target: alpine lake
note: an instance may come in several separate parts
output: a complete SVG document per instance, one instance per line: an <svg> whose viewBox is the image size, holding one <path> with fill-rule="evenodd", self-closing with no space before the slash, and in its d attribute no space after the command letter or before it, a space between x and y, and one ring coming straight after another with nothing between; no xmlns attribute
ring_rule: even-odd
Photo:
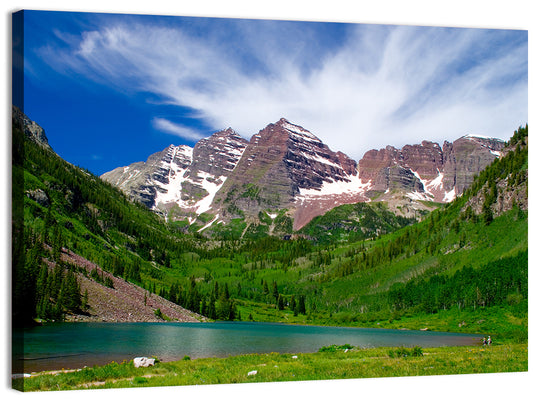
<svg viewBox="0 0 533 399"><path fill-rule="evenodd" d="M396 330L379 328L330 327L273 323L242 322L183 323L52 323L40 326L13 329L13 341L21 344L13 346L14 372L28 372L51 370L71 369L106 364L114 361L118 363L142 356L155 357L162 361L175 361L187 356L194 358L224 357L253 353L305 353L316 352L323 346L348 344L358 348L381 347L433 347L475 345L480 343L481 335L471 334L408 330Z"/></svg>

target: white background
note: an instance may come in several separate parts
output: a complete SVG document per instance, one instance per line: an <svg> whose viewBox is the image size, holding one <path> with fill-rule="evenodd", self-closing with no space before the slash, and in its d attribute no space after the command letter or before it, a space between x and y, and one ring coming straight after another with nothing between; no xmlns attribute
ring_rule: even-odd
<svg viewBox="0 0 533 399"><path fill-rule="evenodd" d="M0 285L1 289L0 328L1 339L0 360L0 390L10 396L20 395L10 389L10 257L10 160L11 64L11 13L21 9L108 12L126 13L276 19L444 26L490 28L529 29L533 20L533 8L528 0L382 0L357 1L337 0L316 1L308 0L271 0L258 2L247 0L183 0L168 1L156 0L142 1L132 0L125 2L114 0L68 1L64 0L32 1L20 1L4 0L2 4L1 55L3 60L1 79L3 90L1 113L3 131L0 135L0 176L1 210L0 214L1 270ZM221 385L214 386L66 392L24 394L25 396L42 398L57 397L109 397L126 395L135 397L152 396L162 397L269 398L396 398L499 398L528 397L533 389L530 373L521 373L370 379L288 383Z"/></svg>

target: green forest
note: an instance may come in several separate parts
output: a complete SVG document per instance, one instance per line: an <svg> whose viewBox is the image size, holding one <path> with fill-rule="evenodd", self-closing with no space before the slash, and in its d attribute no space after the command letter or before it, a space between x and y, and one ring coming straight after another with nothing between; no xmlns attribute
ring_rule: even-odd
<svg viewBox="0 0 533 399"><path fill-rule="evenodd" d="M234 234L216 234L210 238L197 233L184 233L180 223L168 223L142 205L129 201L121 192L88 171L69 164L50 150L25 137L22 127L13 122L13 318L15 324L26 324L34 320L62 320L66 314L87 312L87 292L81 292L76 276L83 272L61 258L62 252L69 250L98 265L105 270L212 320L276 321L294 323L352 325L375 325L386 320L394 327L398 321L453 313L455 319L474 312L495 311L498 322L518 340L527 340L527 197L522 205L518 200L509 210L499 211L497 205L503 194L527 185L527 126L519 128L509 142L504 156L496 160L480 174L462 196L424 216L421 222L396 216L382 204L358 204L339 207L315 219L297 234L273 236L259 230L251 237L241 238ZM112 282L96 273L88 277L112 288ZM331 231L323 227L340 219L344 221ZM476 211L474 198L482 202L481 209Z"/></svg>

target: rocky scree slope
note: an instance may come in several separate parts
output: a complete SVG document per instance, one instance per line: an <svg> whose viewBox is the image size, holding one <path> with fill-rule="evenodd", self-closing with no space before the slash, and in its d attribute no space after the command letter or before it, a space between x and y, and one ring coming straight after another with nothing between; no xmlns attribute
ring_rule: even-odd
<svg viewBox="0 0 533 399"><path fill-rule="evenodd" d="M164 317L169 320L180 322L194 322L207 321L205 317L190 311L147 290L105 271L97 265L76 254L64 248L62 252L62 261L78 270L77 276L82 294L87 292L88 302L88 310L81 314L71 314L66 316L66 321L131 322L160 322L165 321ZM113 284L103 284L90 277L96 273L102 280L106 280ZM157 315L160 310L162 317ZM56 266L51 262L50 267Z"/></svg>

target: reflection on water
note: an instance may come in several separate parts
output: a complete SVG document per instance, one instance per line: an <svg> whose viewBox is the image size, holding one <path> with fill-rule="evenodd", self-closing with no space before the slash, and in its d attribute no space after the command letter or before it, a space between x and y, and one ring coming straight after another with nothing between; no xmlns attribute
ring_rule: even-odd
<svg viewBox="0 0 533 399"><path fill-rule="evenodd" d="M267 323L230 322L218 322L214 323L58 323L13 331L15 338L24 337L23 353L15 355L14 372L21 372L90 366L108 363L112 361L121 362L139 356L156 356L163 361L177 360L188 354L191 358L208 357L221 357L249 353L268 353L272 352L287 353L315 352L323 346L348 344L359 347L400 346L410 347L417 346L426 347L471 345L479 342L479 336L471 334L361 328L305 326Z"/></svg>

